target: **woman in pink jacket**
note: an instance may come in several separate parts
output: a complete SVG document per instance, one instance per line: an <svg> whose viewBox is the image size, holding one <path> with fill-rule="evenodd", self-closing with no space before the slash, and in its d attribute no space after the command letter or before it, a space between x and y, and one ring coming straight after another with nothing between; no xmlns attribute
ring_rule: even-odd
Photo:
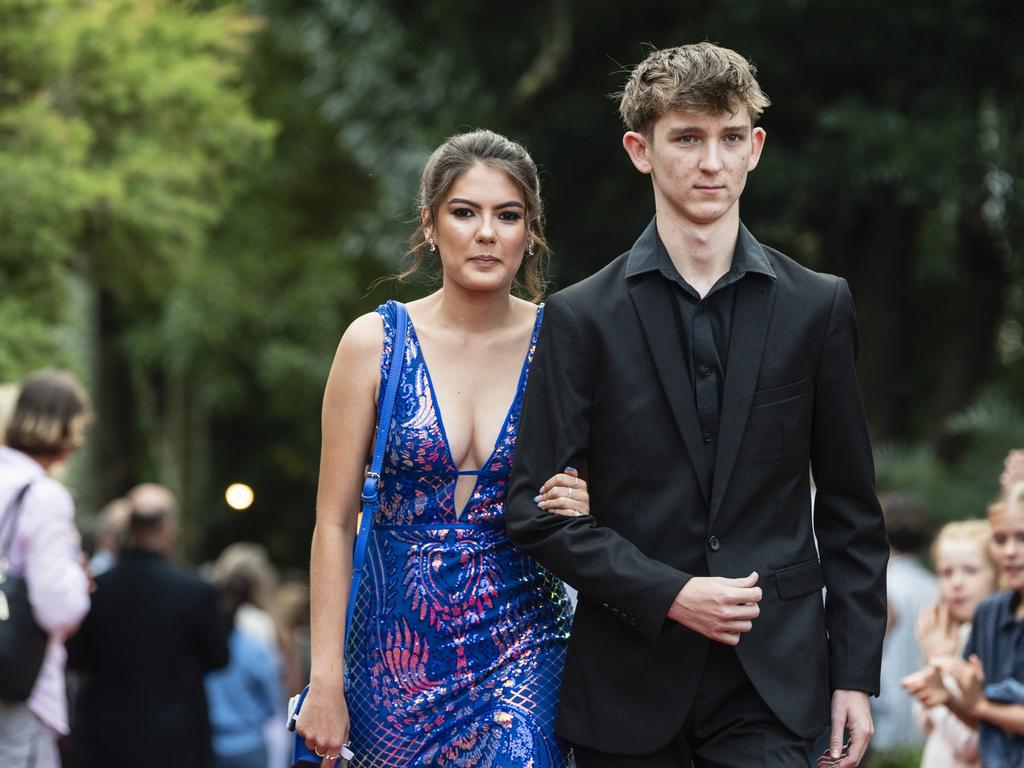
<svg viewBox="0 0 1024 768"><path fill-rule="evenodd" d="M13 513L17 496L26 488L10 550L10 572L25 577L34 618L49 638L43 663L28 700L21 702L0 702L0 765L7 767L60 768L56 742L59 735L69 732L64 673L66 657L64 639L77 628L89 609L89 579L83 567L78 535L74 522L74 503L67 489L46 473L53 465L63 461L82 444L85 426L90 417L89 399L77 380L69 373L47 369L29 377L23 385L0 449L0 516Z"/></svg>

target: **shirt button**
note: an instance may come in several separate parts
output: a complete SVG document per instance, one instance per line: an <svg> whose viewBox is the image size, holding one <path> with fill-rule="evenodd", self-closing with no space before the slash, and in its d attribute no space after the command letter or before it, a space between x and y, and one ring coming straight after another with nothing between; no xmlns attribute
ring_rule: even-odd
<svg viewBox="0 0 1024 768"><path fill-rule="evenodd" d="M703 440L705 444L710 444L713 440L713 434L709 431L705 431L703 434Z"/></svg>
<svg viewBox="0 0 1024 768"><path fill-rule="evenodd" d="M707 544L708 548L713 552L719 551L721 544L720 539L716 536L713 535L708 539Z"/></svg>
<svg viewBox="0 0 1024 768"><path fill-rule="evenodd" d="M700 366L700 372L702 376L706 377L711 375L712 369L710 365L705 365Z"/></svg>

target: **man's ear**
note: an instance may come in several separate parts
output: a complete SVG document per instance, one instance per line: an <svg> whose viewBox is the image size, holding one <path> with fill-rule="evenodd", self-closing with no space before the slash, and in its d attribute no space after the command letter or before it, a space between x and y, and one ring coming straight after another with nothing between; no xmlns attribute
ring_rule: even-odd
<svg viewBox="0 0 1024 768"><path fill-rule="evenodd" d="M649 139L642 134L634 131L629 131L624 134L622 141L623 146L631 161L638 171L644 174L650 174L652 171L652 164L649 158Z"/></svg>
<svg viewBox="0 0 1024 768"><path fill-rule="evenodd" d="M751 155L748 164L748 172L755 169L759 161L764 145L766 138L766 131L760 127L755 127L752 132L751 137Z"/></svg>

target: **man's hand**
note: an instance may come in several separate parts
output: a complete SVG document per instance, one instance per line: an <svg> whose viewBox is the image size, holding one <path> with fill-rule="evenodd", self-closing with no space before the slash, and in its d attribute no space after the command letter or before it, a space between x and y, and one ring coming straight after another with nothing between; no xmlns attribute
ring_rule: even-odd
<svg viewBox="0 0 1024 768"><path fill-rule="evenodd" d="M829 744L829 753L835 760L842 752L844 729L850 732L850 741L847 757L836 764L836 768L854 768L858 766L868 746L874 731L868 695L860 691L838 689L833 692L831 711L831 734Z"/></svg>
<svg viewBox="0 0 1024 768"><path fill-rule="evenodd" d="M677 596L668 613L669 618L711 639L724 644L734 646L738 644L741 634L750 631L753 621L759 614L758 603L763 595L761 589L756 586L758 574L754 572L743 578L694 577L689 580Z"/></svg>

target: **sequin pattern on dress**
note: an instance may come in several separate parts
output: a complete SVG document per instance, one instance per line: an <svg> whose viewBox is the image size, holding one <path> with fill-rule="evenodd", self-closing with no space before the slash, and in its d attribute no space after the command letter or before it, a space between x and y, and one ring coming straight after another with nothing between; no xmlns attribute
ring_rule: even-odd
<svg viewBox="0 0 1024 768"><path fill-rule="evenodd" d="M351 743L357 768L401 768L425 766L448 768L566 768L570 762L569 748L554 734L557 697L571 620L570 608L562 584L511 543L504 529L505 498L526 381L543 315L541 305L515 395L491 455L477 473L477 482L463 510L454 510L455 486L460 473L452 458L432 382L412 322L403 352L405 360L382 473L381 506L368 549L368 567L357 601L346 656L346 695L351 721ZM391 301L377 309L385 328L382 382L393 351L395 308Z"/></svg>

